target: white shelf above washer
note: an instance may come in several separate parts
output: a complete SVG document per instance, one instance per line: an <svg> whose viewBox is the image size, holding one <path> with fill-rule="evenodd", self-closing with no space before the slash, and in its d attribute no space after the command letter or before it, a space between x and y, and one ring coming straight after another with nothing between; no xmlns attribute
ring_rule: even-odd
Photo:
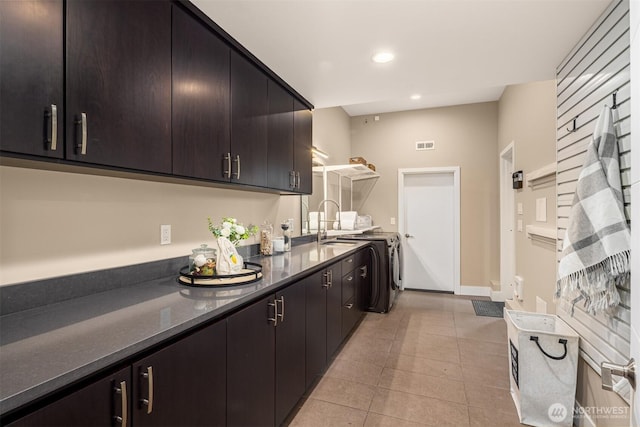
<svg viewBox="0 0 640 427"><path fill-rule="evenodd" d="M534 187L534 186L549 182L555 179L555 175L557 170L557 162L552 162L554 163L549 164L531 172L526 175L526 179L528 187Z"/></svg>

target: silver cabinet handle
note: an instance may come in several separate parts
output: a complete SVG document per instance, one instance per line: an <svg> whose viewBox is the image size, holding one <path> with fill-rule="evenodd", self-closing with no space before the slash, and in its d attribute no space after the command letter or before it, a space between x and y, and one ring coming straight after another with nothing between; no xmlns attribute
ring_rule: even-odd
<svg viewBox="0 0 640 427"><path fill-rule="evenodd" d="M154 386L153 379L153 370L152 366L148 366L146 371L141 374L143 378L147 379L148 385L148 399L141 399L141 403L147 406L147 414L151 414L153 409Z"/></svg>
<svg viewBox="0 0 640 427"><path fill-rule="evenodd" d="M351 275L350 274L346 280L350 282L351 281L353 280L353 276Z"/></svg>
<svg viewBox="0 0 640 427"><path fill-rule="evenodd" d="M51 151L56 151L57 147L57 107L54 103L51 106L50 120L51 132L50 143L50 147Z"/></svg>
<svg viewBox="0 0 640 427"><path fill-rule="evenodd" d="M268 318L268 321L273 322L273 325L275 328L278 324L278 316L279 318L277 303L277 298L276 300L275 297L273 302L269 302L268 305L270 307L274 307L274 317L270 318Z"/></svg>
<svg viewBox="0 0 640 427"><path fill-rule="evenodd" d="M75 148L80 149L80 155L86 155L87 145L87 114L83 112L79 121L76 121L76 123L81 125L81 141L78 145L77 143Z"/></svg>
<svg viewBox="0 0 640 427"><path fill-rule="evenodd" d="M353 263L353 258L350 258L345 261L350 264Z"/></svg>
<svg viewBox="0 0 640 427"><path fill-rule="evenodd" d="M284 296L281 296L279 300L281 305L281 311L277 315L280 319L281 322L284 322L285 308L285 303ZM274 301L277 303L278 302L278 298Z"/></svg>
<svg viewBox="0 0 640 427"><path fill-rule="evenodd" d="M324 282L322 285L323 288L329 288L330 286L329 274L330 272L328 271L323 273L324 281Z"/></svg>
<svg viewBox="0 0 640 427"><path fill-rule="evenodd" d="M115 393L120 395L121 399L121 416L114 416L114 420L124 426L127 426L128 422L128 398L127 394L126 381L120 381L120 387L115 387L114 389Z"/></svg>
<svg viewBox="0 0 640 427"><path fill-rule="evenodd" d="M354 305L355 304L351 303L347 305L346 304L345 308L350 309L352 309Z"/></svg>
<svg viewBox="0 0 640 427"><path fill-rule="evenodd" d="M223 171L223 176L230 179L231 177L231 153L226 153L225 157L224 155L224 160L226 160L227 165L227 169Z"/></svg>
<svg viewBox="0 0 640 427"><path fill-rule="evenodd" d="M296 172L294 171L290 171L289 180L289 186L292 188L296 188Z"/></svg>
<svg viewBox="0 0 640 427"><path fill-rule="evenodd" d="M236 172L233 172L233 175L235 175L235 178L239 180L240 178L240 170L241 166L240 159L240 155L236 155L234 161L237 165Z"/></svg>
<svg viewBox="0 0 640 427"><path fill-rule="evenodd" d="M334 271L330 270L326 273L328 273L328 286L331 287L332 287L333 283L332 282L332 276L333 272Z"/></svg>
<svg viewBox="0 0 640 427"><path fill-rule="evenodd" d="M362 267L361 266L361 270L362 272L360 276L362 277L360 278L366 278L367 276L367 267L366 265Z"/></svg>
<svg viewBox="0 0 640 427"><path fill-rule="evenodd" d="M627 379L632 388L635 390L636 386L635 375L635 361L632 357L626 365L620 365L607 362L601 362L602 383L602 387L604 390L613 391L613 382L612 375L621 376Z"/></svg>
<svg viewBox="0 0 640 427"><path fill-rule="evenodd" d="M300 174L299 172L295 172L296 178L295 188L300 188Z"/></svg>

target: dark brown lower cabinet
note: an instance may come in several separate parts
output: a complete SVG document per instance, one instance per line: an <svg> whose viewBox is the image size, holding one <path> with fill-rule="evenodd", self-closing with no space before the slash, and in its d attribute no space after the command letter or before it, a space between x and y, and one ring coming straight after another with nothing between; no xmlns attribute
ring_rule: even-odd
<svg viewBox="0 0 640 427"><path fill-rule="evenodd" d="M4 419L1 424L11 426L126 426L266 426L281 425L307 390L323 372L337 349L362 315L359 310L362 291L359 287L366 286L368 266L356 257L349 265L340 260L315 273L259 300L217 322L198 330L143 357L122 362L122 368L66 395L61 390L59 399L11 423ZM343 265L353 269L341 275Z"/></svg>
<svg viewBox="0 0 640 427"><path fill-rule="evenodd" d="M15 426L63 426L68 427L109 426L223 426L226 422L226 323L222 321L209 326L182 339L121 370L100 379L8 425Z"/></svg>
<svg viewBox="0 0 640 427"><path fill-rule="evenodd" d="M229 426L262 426L281 425L306 390L305 377L305 287L297 283L268 296L232 315L228 319L228 382L227 391L228 395L227 420Z"/></svg>
<svg viewBox="0 0 640 427"><path fill-rule="evenodd" d="M33 426L87 427L85 426L112 427L115 423L115 417L121 417L122 421L118 425L131 426L131 419L128 413L131 379L130 367L127 367L104 377L14 422L7 425L12 427Z"/></svg>
<svg viewBox="0 0 640 427"><path fill-rule="evenodd" d="M341 263L338 262L327 268L328 280L330 281L327 290L327 299L326 303L327 319L327 334L326 338L327 342L326 359L327 363L331 359L342 342L342 282Z"/></svg>
<svg viewBox="0 0 640 427"><path fill-rule="evenodd" d="M336 262L325 269L312 275L305 279L306 299L306 384L309 388L322 373L328 362L342 342L341 273L340 262Z"/></svg>
<svg viewBox="0 0 640 427"><path fill-rule="evenodd" d="M325 284L323 279L325 271L320 271L302 280L304 281L306 293L306 333L305 338L306 352L305 361L306 359L305 376L306 388L310 387L322 373L326 364L326 351L327 345L326 341L327 321L326 300L327 298Z"/></svg>
<svg viewBox="0 0 640 427"><path fill-rule="evenodd" d="M278 304L280 319L276 328L275 391L275 425L281 425L306 390L305 377L305 319L306 315L305 300L306 293L303 284L295 284L277 293L276 298Z"/></svg>
<svg viewBox="0 0 640 427"><path fill-rule="evenodd" d="M275 406L274 391L275 369L275 329L274 325L275 313L274 296L270 295L228 317L227 322L228 333L227 338L227 420L228 426L260 426L273 425L275 418L274 410Z"/></svg>
<svg viewBox="0 0 640 427"><path fill-rule="evenodd" d="M134 363L132 369L133 380L132 403L133 426L222 426L226 424L226 323L222 321L205 328Z"/></svg>

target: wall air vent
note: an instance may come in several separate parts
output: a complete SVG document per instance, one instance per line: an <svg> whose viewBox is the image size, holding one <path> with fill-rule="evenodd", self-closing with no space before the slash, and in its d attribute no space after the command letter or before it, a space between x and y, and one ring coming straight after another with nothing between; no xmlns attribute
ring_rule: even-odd
<svg viewBox="0 0 640 427"><path fill-rule="evenodd" d="M416 141L416 150L419 151L427 150L431 150L435 149L435 141Z"/></svg>

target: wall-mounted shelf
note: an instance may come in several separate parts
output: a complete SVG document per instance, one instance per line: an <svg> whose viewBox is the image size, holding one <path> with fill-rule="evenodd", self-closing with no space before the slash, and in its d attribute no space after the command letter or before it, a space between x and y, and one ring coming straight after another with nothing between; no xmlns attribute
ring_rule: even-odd
<svg viewBox="0 0 640 427"><path fill-rule="evenodd" d="M533 240L537 240L546 243L554 244L555 246L556 241L557 233L555 228L543 227L536 226L532 225L527 225L526 228L527 235Z"/></svg>
<svg viewBox="0 0 640 427"><path fill-rule="evenodd" d="M548 183L555 180L556 170L557 172L557 166L556 161L552 163L526 174L526 182L529 187L534 187L539 185Z"/></svg>

